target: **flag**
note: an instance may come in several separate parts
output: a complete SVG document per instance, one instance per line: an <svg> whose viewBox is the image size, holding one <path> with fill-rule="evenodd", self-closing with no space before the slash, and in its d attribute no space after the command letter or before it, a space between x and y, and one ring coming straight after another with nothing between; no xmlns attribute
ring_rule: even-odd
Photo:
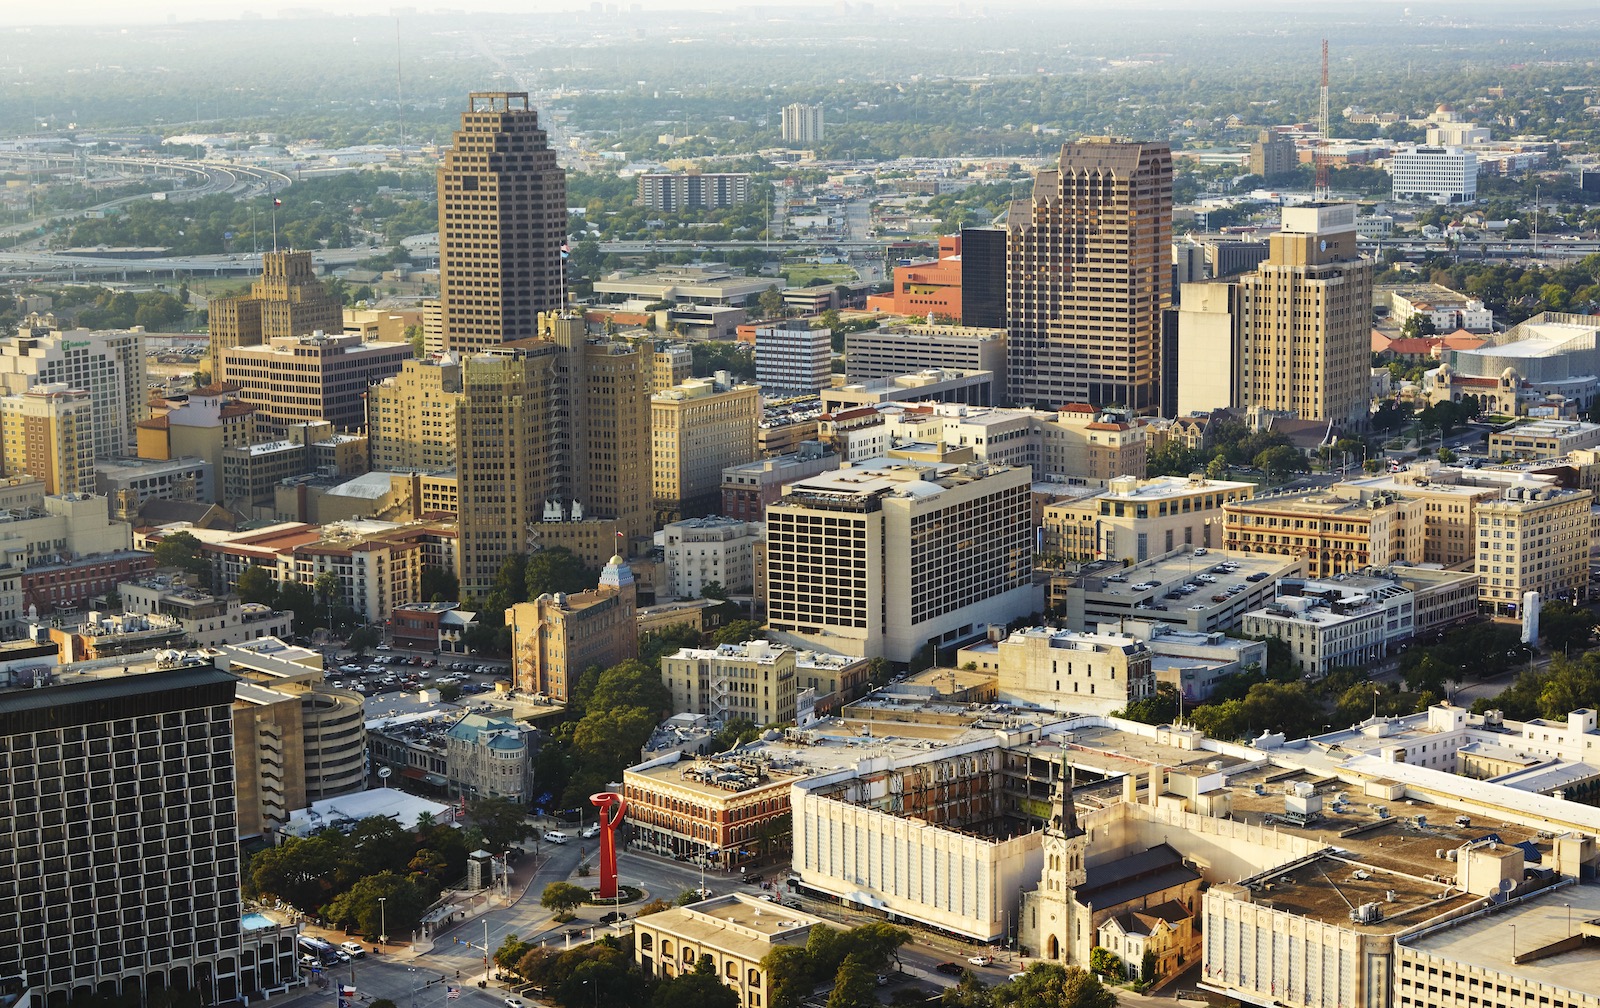
<svg viewBox="0 0 1600 1008"><path fill-rule="evenodd" d="M460 998L460 988L453 986L447 986L446 991L447 1000L454 1000Z"/></svg>
<svg viewBox="0 0 1600 1008"><path fill-rule="evenodd" d="M357 993L357 989L354 985L341 984L340 989L340 997L345 998L354 999Z"/></svg>
<svg viewBox="0 0 1600 1008"><path fill-rule="evenodd" d="M278 207L282 205L282 200L278 198L274 198L274 207Z"/></svg>

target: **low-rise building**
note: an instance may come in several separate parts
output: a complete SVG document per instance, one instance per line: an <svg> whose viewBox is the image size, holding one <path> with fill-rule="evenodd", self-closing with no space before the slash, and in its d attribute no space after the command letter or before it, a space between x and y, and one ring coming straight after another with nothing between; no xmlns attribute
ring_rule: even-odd
<svg viewBox="0 0 1600 1008"><path fill-rule="evenodd" d="M998 682L998 699L1004 703L1077 713L1106 714L1126 708L1130 703L1155 696L1157 683L1149 648L1138 638L1115 632L1079 632L1039 626L1016 630L997 641L961 649L956 662L988 665L987 656L993 653Z"/></svg>
<svg viewBox="0 0 1600 1008"><path fill-rule="evenodd" d="M176 574L156 574L123 583L116 589L128 614L160 615L174 620L181 629L186 642L199 647L209 647L265 637L286 638L292 633L293 612L275 610L259 603L243 603L232 593L217 594L192 584L192 578Z"/></svg>
<svg viewBox="0 0 1600 1008"><path fill-rule="evenodd" d="M1480 299L1456 292L1440 285L1431 284L1381 284L1374 287L1375 301L1388 307L1395 322L1403 325L1415 316L1427 319L1436 333L1453 333L1459 330L1474 332L1490 332L1493 328L1493 316Z"/></svg>
<svg viewBox="0 0 1600 1008"><path fill-rule="evenodd" d="M1224 507L1233 502L1248 500L1256 493L1254 483L1212 480L1198 473L1186 478L1169 476L1146 479L1123 475L1111 480L1105 490L1043 508L1045 552L1073 561L1105 560L1139 562L1185 547L1207 548L1221 544Z"/></svg>
<svg viewBox="0 0 1600 1008"><path fill-rule="evenodd" d="M1600 424L1571 420L1540 420L1489 433L1488 454L1495 459L1550 459L1566 456L1570 451L1592 448L1600 444Z"/></svg>
<svg viewBox="0 0 1600 1008"><path fill-rule="evenodd" d="M1382 567L1398 562L1422 563L1426 538L1423 532L1425 509L1421 500L1385 490L1375 491L1351 483L1231 502L1224 506L1224 545L1228 551L1303 556L1308 577L1329 577L1371 566Z"/></svg>
<svg viewBox="0 0 1600 1008"><path fill-rule="evenodd" d="M654 853L731 868L790 850L790 791L799 770L733 753L701 760L686 759L679 751L624 770L623 793L630 806L631 845Z"/></svg>
<svg viewBox="0 0 1600 1008"><path fill-rule="evenodd" d="M1501 499L1480 501L1475 512L1478 549L1475 561L1481 610L1495 615L1520 616L1526 592L1538 592L1543 601L1562 600L1577 602L1589 597L1590 509L1594 499L1593 491L1542 487L1514 486L1506 489Z"/></svg>
<svg viewBox="0 0 1600 1008"><path fill-rule="evenodd" d="M840 412L851 409L900 402L935 402L987 406L992 405L998 396L994 373L986 371L960 371L952 369L927 369L920 371L881 378L861 380L821 389L821 398L824 409L830 412Z"/></svg>
<svg viewBox="0 0 1600 1008"><path fill-rule="evenodd" d="M509 718L467 712L446 731L446 763L451 794L466 800L505 799L523 806L533 798L533 759L536 754L536 730L527 724Z"/></svg>
<svg viewBox="0 0 1600 1008"><path fill-rule="evenodd" d="M1242 554L1200 549L1180 549L1131 566L1102 561L1088 565L1076 574L1052 576L1048 589L1048 612L1072 629L1087 630L1126 619L1148 619L1200 634L1236 628L1246 612L1261 606L1274 597L1277 579L1302 574L1305 562L1296 555Z"/></svg>
<svg viewBox="0 0 1600 1008"><path fill-rule="evenodd" d="M760 640L737 644L724 644L712 649L684 648L661 659L661 679L672 696L674 711L709 715L725 723L740 719L759 725L793 724L796 719L796 650Z"/></svg>
<svg viewBox="0 0 1600 1008"><path fill-rule="evenodd" d="M1121 632L1143 641L1151 656L1151 663L1158 682L1178 688L1186 704L1204 702L1222 679L1238 673L1266 668L1267 645L1264 641L1231 637L1219 631L1203 633L1177 628L1170 624L1148 619L1126 619L1114 624L1101 624L1100 633Z"/></svg>
<svg viewBox="0 0 1600 1008"><path fill-rule="evenodd" d="M845 363L848 380L857 381L891 377L932 368L990 372L995 375L995 385L1002 393L1006 387L1006 330L942 324L919 324L871 329L848 333L845 343Z"/></svg>
<svg viewBox="0 0 1600 1008"><path fill-rule="evenodd" d="M765 508L780 498L786 485L796 480L837 469L842 461L840 456L818 441L806 441L801 443L797 451L725 468L722 474L720 515L751 522L760 522L764 516Z"/></svg>
<svg viewBox="0 0 1600 1008"><path fill-rule="evenodd" d="M754 574L753 544L761 538L762 528L759 522L712 516L674 522L663 527L663 553L666 569L663 597L670 599L701 598L706 585L714 583L732 595L748 595L752 589Z"/></svg>
<svg viewBox="0 0 1600 1008"><path fill-rule="evenodd" d="M1248 613L1243 619L1243 631L1254 636L1275 638L1286 644L1299 671L1320 678L1341 667L1357 667L1377 662L1416 634L1413 594L1390 580L1347 574L1337 581L1286 579L1280 583L1280 594L1268 607Z"/></svg>
<svg viewBox="0 0 1600 1008"><path fill-rule="evenodd" d="M772 979L763 961L774 948L804 947L813 928L830 926L825 920L790 908L776 913L773 905L744 893L733 893L638 918L633 923L633 957L640 970L649 976L665 979L687 975L695 970L702 959L708 959L718 979L733 990L742 1006L761 1008L770 1004Z"/></svg>
<svg viewBox="0 0 1600 1008"><path fill-rule="evenodd" d="M512 671L515 687L522 692L540 694L566 703L579 676L590 666L606 668L638 655L638 631L635 618L637 595L632 570L618 555L603 570L598 588L575 594L547 593L532 601L518 603L505 611L505 624L512 632Z"/></svg>

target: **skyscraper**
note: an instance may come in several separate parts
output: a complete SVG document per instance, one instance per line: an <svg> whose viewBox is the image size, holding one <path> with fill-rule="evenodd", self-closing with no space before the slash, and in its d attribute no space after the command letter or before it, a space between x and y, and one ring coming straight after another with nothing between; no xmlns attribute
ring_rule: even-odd
<svg viewBox="0 0 1600 1008"><path fill-rule="evenodd" d="M0 833L5 854L0 880L0 978L22 977L22 1004L62 1005L81 996L121 994L136 1003L163 993L219 1005L281 985L294 974L292 945L253 946L242 932L231 709L237 681L214 667L79 672L39 680L0 673Z"/></svg>
<svg viewBox="0 0 1600 1008"><path fill-rule="evenodd" d="M1007 224L1007 277L1008 373L1013 403L1048 406L1082 401L1096 406L1122 405L1140 413L1154 413L1159 405L1158 357L1162 315L1170 303L1171 157L1168 145L1092 138L1062 146L1058 167L1038 172L1031 200L1013 202Z"/></svg>
<svg viewBox="0 0 1600 1008"><path fill-rule="evenodd" d="M316 275L312 255L309 251L272 251L263 254L263 273L253 284L250 294L238 297L212 299L209 303L210 356L214 367L222 349L260 344L277 337L303 336L319 330L328 333L343 332L343 307L338 299L329 295Z"/></svg>
<svg viewBox="0 0 1600 1008"><path fill-rule="evenodd" d="M479 92L470 94L469 106L438 171L439 250L441 321L444 349L474 350L537 335L539 313L558 309L563 301L562 248L567 232L565 177L526 93Z"/></svg>
<svg viewBox="0 0 1600 1008"><path fill-rule="evenodd" d="M1269 238L1270 252L1254 273L1240 279L1243 341L1241 405L1293 412L1302 419L1360 425L1369 413L1370 318L1373 263L1358 252L1354 204L1318 204L1284 208L1282 230Z"/></svg>
<svg viewBox="0 0 1600 1008"><path fill-rule="evenodd" d="M823 106L794 103L783 107L781 120L782 138L785 142L808 143L816 143L822 141L824 135Z"/></svg>

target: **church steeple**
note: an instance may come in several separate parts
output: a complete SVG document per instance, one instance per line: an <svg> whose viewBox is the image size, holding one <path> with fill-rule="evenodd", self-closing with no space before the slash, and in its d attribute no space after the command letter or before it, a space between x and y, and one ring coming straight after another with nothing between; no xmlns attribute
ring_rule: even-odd
<svg viewBox="0 0 1600 1008"><path fill-rule="evenodd" d="M1073 838L1083 835L1077 820L1073 784L1074 771L1068 759L1066 747L1063 743L1062 749L1059 774L1054 801L1054 826L1063 838Z"/></svg>

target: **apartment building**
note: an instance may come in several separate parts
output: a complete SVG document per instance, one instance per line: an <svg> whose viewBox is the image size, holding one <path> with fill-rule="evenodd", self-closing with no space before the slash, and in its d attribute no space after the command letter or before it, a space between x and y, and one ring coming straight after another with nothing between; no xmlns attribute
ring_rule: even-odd
<svg viewBox="0 0 1600 1008"><path fill-rule="evenodd" d="M679 174L646 172L637 176L637 197L640 204L652 210L666 212L693 210L726 209L749 201L752 177L747 173L719 173L691 172Z"/></svg>
<svg viewBox="0 0 1600 1008"><path fill-rule="evenodd" d="M136 451L140 460L165 461L188 457L202 459L210 465L207 483L200 491L200 499L215 501L223 500L221 481L223 453L225 449L246 447L257 441L256 407L240 400L237 386L215 383L181 395L162 398L149 403L150 417L136 423Z"/></svg>
<svg viewBox="0 0 1600 1008"><path fill-rule="evenodd" d="M824 139L824 108L820 105L814 105L797 102L784 106L781 111L781 136L784 141L803 145L819 143Z"/></svg>
<svg viewBox="0 0 1600 1008"><path fill-rule="evenodd" d="M271 338L266 344L223 349L218 364L218 380L237 386L240 400L256 407L256 423L281 429L295 423L326 421L342 432L367 430L367 387L401 372L403 362L413 356L413 349L408 342L362 342L360 335L329 335L318 332L307 335Z"/></svg>
<svg viewBox="0 0 1600 1008"><path fill-rule="evenodd" d="M806 320L794 320L777 325L760 327L756 330L755 357L757 383L767 396L776 398L813 395L831 385L831 330L824 328L812 329Z"/></svg>
<svg viewBox="0 0 1600 1008"><path fill-rule="evenodd" d="M57 384L40 384L19 395L0 396L0 456L6 476L32 475L43 481L46 494L90 494L96 489L93 406L89 393Z"/></svg>
<svg viewBox="0 0 1600 1008"><path fill-rule="evenodd" d="M1392 179L1392 196L1398 202L1428 202L1440 204L1470 203L1475 201L1478 167L1475 152L1458 147L1423 146L1419 145L1394 151L1388 166Z"/></svg>
<svg viewBox="0 0 1600 1008"><path fill-rule="evenodd" d="M1159 411L1161 320L1171 301L1170 251L1172 200L1172 162L1168 145L1094 138L1062 146L1057 166L1036 174L1032 199L1012 203L1007 222L1007 278L1008 372L1012 402L1040 407L1074 403L1123 407L1139 415Z"/></svg>
<svg viewBox="0 0 1600 1008"><path fill-rule="evenodd" d="M1500 498L1480 501L1474 513L1477 542L1475 562L1481 607L1487 615L1521 616L1525 592L1538 592L1544 601L1563 599L1578 603L1589 596L1590 509L1594 498L1593 491L1543 487L1515 486L1507 488Z"/></svg>
<svg viewBox="0 0 1600 1008"><path fill-rule="evenodd" d="M5 395L20 395L37 385L59 385L88 392L92 405L95 458L109 458L126 455L135 443L134 425L145 416L147 389L143 332L135 330L88 331L22 327L12 340L0 343L0 387Z"/></svg>
<svg viewBox="0 0 1600 1008"><path fill-rule="evenodd" d="M758 457L757 432L762 416L761 388L753 384L736 384L725 372L713 379L690 379L682 385L650 395L650 417L653 503L659 519L667 521L713 514L720 505L722 473L726 468L751 462Z"/></svg>
<svg viewBox="0 0 1600 1008"><path fill-rule="evenodd" d="M700 599L706 586L714 582L725 592L734 595L748 595L753 587L755 546L763 537L760 523L736 518L712 516L678 521L664 526L662 533L666 578L660 594L663 599Z"/></svg>
<svg viewBox="0 0 1600 1008"><path fill-rule="evenodd" d="M799 481L767 513L768 626L784 641L849 654L909 663L924 647L948 645L979 634L988 623L1002 623L1038 609L1039 599L1032 584L1033 544L1029 470L991 465L960 465L880 459Z"/></svg>
<svg viewBox="0 0 1600 1008"><path fill-rule="evenodd" d="M711 715L724 723L738 719L761 725L792 724L795 720L796 674L796 649L759 640L740 644L721 645L713 649L682 649L661 659L661 676L673 698L674 711Z"/></svg>
<svg viewBox="0 0 1600 1008"><path fill-rule="evenodd" d="M262 253L262 274L253 283L249 294L236 297L213 298L208 302L209 355L214 367L225 349L262 344L275 338L304 336L313 332L340 333L344 331L342 302L328 292L317 276L311 252L302 250L274 250Z"/></svg>

